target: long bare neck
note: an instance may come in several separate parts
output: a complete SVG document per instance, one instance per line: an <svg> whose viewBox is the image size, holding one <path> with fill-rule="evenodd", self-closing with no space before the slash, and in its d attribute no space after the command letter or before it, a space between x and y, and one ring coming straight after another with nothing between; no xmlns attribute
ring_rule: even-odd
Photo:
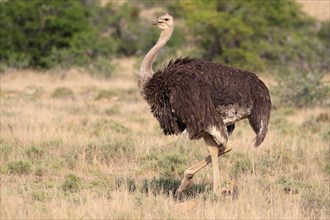
<svg viewBox="0 0 330 220"><path fill-rule="evenodd" d="M162 31L159 38L157 42L154 46L147 54L144 58L141 65L139 75L139 89L141 93L144 87L148 80L152 77L153 73L152 66L154 60L160 50L166 43L170 38L173 31L173 27L168 27L168 28Z"/></svg>

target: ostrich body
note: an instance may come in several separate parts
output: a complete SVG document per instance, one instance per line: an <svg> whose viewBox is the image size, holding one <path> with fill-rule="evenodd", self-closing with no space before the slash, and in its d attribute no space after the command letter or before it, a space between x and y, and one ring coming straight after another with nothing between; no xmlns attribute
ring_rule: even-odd
<svg viewBox="0 0 330 220"><path fill-rule="evenodd" d="M155 46L149 51L142 62L140 70L139 86L139 90L143 98L147 101L151 108L152 113L159 122L161 127L165 135L179 134L185 131L188 133L190 139L198 139L203 138L209 151L210 155L195 165L185 170L183 179L177 193L181 192L190 185L192 177L197 172L208 164L212 162L213 174L213 189L216 194L220 194L220 180L218 162L218 157L230 151L231 147L228 143L228 137L233 131L235 127L235 122L247 118L252 128L256 134L255 142L255 146L259 146L263 141L266 136L271 109L271 102L269 92L265 85L254 73L224 66L196 58L180 58L174 61L171 60L165 68L154 73L152 69L152 64L154 59L159 51L166 43L169 39L173 31L174 25L173 19L168 13L158 18L156 24L162 31L159 39Z"/></svg>

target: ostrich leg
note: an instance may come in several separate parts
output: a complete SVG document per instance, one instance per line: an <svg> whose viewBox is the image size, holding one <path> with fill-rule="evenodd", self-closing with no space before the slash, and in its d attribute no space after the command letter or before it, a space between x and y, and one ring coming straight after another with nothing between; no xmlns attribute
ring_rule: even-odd
<svg viewBox="0 0 330 220"><path fill-rule="evenodd" d="M179 189L178 187L177 193L181 193L191 184L191 180L196 173L207 165L212 162L211 155L208 156L204 158L206 159L200 161L196 164L189 168L185 170L183 179L181 183ZM230 145L227 143L225 150L224 148L219 149L218 153L218 157L219 157L224 154L229 152L232 149ZM208 141L207 145L211 144L209 143L215 144L213 140L208 140Z"/></svg>
<svg viewBox="0 0 330 220"><path fill-rule="evenodd" d="M212 136L207 136L203 138L207 146L207 148L210 154L212 164L213 176L213 191L216 195L220 195L220 173L218 161L218 156L220 152L220 148L219 147L216 143Z"/></svg>

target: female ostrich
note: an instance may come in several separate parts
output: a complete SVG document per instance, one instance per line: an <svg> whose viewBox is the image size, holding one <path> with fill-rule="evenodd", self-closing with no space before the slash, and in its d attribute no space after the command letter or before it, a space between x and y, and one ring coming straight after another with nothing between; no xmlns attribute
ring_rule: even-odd
<svg viewBox="0 0 330 220"><path fill-rule="evenodd" d="M158 18L155 24L162 30L158 41L154 47L149 51L143 60L140 68L139 89L142 96L148 103L154 116L158 120L165 135L179 134L184 131L188 133L190 139L198 139L203 138L207 146L210 155L195 165L185 170L183 179L177 191L179 194L190 185L192 177L197 172L211 162L213 171L213 190L216 194L220 194L220 180L218 162L218 157L230 151L231 147L228 143L228 137L233 131L235 127L235 122L248 117L250 125L256 134L255 142L255 146L259 146L263 141L267 132L271 109L271 102L269 92L264 83L253 73L220 65L199 59L193 58L180 58L174 61L171 60L165 68L154 73L152 69L152 63L159 51L166 43L169 39L173 31L174 23L172 16L167 14Z"/></svg>

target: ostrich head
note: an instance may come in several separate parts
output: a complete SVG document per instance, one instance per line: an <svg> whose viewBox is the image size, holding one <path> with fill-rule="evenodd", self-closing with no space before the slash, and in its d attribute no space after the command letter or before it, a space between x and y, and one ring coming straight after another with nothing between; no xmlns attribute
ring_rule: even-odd
<svg viewBox="0 0 330 220"><path fill-rule="evenodd" d="M163 30L168 29L166 28L172 27L172 29L174 25L174 21L172 16L168 14L165 14L165 15L158 17L156 22L152 23L155 25L157 25L157 27Z"/></svg>

